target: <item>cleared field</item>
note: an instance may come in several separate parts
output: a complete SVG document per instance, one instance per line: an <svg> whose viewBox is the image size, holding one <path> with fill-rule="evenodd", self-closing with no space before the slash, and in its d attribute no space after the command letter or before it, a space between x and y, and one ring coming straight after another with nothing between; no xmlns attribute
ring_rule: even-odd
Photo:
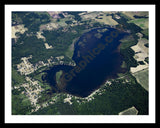
<svg viewBox="0 0 160 128"><path fill-rule="evenodd" d="M12 38L17 38L16 33L18 32L22 34L26 31L29 30L23 26L25 25L15 25L17 26L12 26Z"/></svg>
<svg viewBox="0 0 160 128"><path fill-rule="evenodd" d="M122 13L131 19L135 19L134 15L135 17L135 15L138 16L148 16L148 12L143 12L137 11L139 12L135 11L129 11L127 12L123 11Z"/></svg>
<svg viewBox="0 0 160 128"><path fill-rule="evenodd" d="M38 39L43 39L43 41L46 41L46 38L42 35L40 35L44 32L37 32L37 35L36 35Z"/></svg>
<svg viewBox="0 0 160 128"><path fill-rule="evenodd" d="M52 49L53 48L52 45L48 45L48 43L44 43L46 49Z"/></svg>
<svg viewBox="0 0 160 128"><path fill-rule="evenodd" d="M143 86L142 87L148 91L149 87L149 79L148 81L149 77L149 74L148 76L149 71L148 68L143 70L142 70L135 73L133 73L133 75L136 79L138 82L139 83Z"/></svg>
<svg viewBox="0 0 160 128"><path fill-rule="evenodd" d="M51 23L53 22L46 24L40 26L40 31L45 30L53 30L58 28L59 27L58 23Z"/></svg>
<svg viewBox="0 0 160 128"><path fill-rule="evenodd" d="M118 24L114 19L113 21L112 16L101 15L103 16L99 16L99 17L95 19L96 21L101 22L108 25L117 25Z"/></svg>
<svg viewBox="0 0 160 128"><path fill-rule="evenodd" d="M143 41L140 41L137 43L138 44L131 47L135 52L136 60L139 61L144 61L145 58L148 57L148 48L144 46L145 45L141 42Z"/></svg>
<svg viewBox="0 0 160 128"><path fill-rule="evenodd" d="M142 61L146 64L142 65L138 65L137 67L131 67L131 69L130 69L132 73L136 73L137 72L145 69L148 68L149 65L145 62L145 58L147 58L149 53L148 51L149 51L147 47L143 46L148 43L148 40L143 38L142 38L140 39L139 39L137 44L131 47L135 52L135 54L134 58L138 61Z"/></svg>
<svg viewBox="0 0 160 128"><path fill-rule="evenodd" d="M84 12L79 14L83 20L91 19L95 19L95 18L98 14L98 12L91 12L87 11L89 12Z"/></svg>
<svg viewBox="0 0 160 128"><path fill-rule="evenodd" d="M133 107L127 109L119 113L119 115L137 115L138 114L138 110L133 106Z"/></svg>
<svg viewBox="0 0 160 128"><path fill-rule="evenodd" d="M144 69L148 68L148 64L144 64L146 65L139 65L136 67L131 67L130 70L132 74L138 72L142 70L146 70ZM143 60L143 62L144 62L144 61Z"/></svg>
<svg viewBox="0 0 160 128"><path fill-rule="evenodd" d="M147 39L143 38L139 39L138 42L139 48L140 46L142 50L143 49L145 53L149 54L149 48L144 45L149 43Z"/></svg>
<svg viewBox="0 0 160 128"><path fill-rule="evenodd" d="M136 19L128 21L128 23L133 23L142 28L143 29L148 29L148 19L144 18L138 18L140 19Z"/></svg>

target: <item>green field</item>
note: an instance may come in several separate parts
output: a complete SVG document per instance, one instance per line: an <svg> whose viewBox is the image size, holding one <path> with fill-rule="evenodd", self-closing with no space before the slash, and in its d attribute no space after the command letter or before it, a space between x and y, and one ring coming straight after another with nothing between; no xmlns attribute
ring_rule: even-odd
<svg viewBox="0 0 160 128"><path fill-rule="evenodd" d="M144 18L138 18L140 19L136 19L128 21L128 23L133 23L142 28L143 29L147 29L148 27L148 19Z"/></svg>
<svg viewBox="0 0 160 128"><path fill-rule="evenodd" d="M142 86L142 87L148 91L149 85L149 83L148 78L149 80L148 73L149 72L148 69L149 68L145 69L141 71L137 72L133 74L137 80Z"/></svg>

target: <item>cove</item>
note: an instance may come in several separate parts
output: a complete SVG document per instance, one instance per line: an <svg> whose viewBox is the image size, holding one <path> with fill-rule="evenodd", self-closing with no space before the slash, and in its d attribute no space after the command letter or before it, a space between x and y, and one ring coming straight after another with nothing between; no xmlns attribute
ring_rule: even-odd
<svg viewBox="0 0 160 128"><path fill-rule="evenodd" d="M123 60L122 56L120 55L119 48L121 42L119 40L123 38L126 34L129 34L122 31L107 27L108 28L97 28L83 34L75 44L74 54L72 58L75 61L76 65L80 65L78 64L83 61L87 58L88 59L87 63L84 68L81 68L80 72L75 72L74 67L72 66L60 65L54 66L45 72L48 74L43 78L44 81L48 83L54 88L56 88L56 83L55 76L56 72L62 70L64 74L67 73L71 75L72 79L68 81L65 81L62 76L61 81L65 86L66 87L62 90L58 90L59 92L63 91L68 93L74 95L82 97L86 97L91 94L94 90L98 89L107 79L113 78L117 78L117 73L123 73L127 70L121 67ZM94 49L99 49L96 47L100 44L104 46L106 46L98 53L100 54L95 54L93 53ZM111 36L112 32L116 32L118 33L115 37L115 35ZM109 37L113 39L106 39L106 37ZM92 54L94 57L91 58ZM111 40L113 41L108 41Z"/></svg>

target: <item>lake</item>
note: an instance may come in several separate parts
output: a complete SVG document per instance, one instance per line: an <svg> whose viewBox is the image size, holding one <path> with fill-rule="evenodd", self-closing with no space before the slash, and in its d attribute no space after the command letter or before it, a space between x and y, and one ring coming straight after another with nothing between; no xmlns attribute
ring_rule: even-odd
<svg viewBox="0 0 160 128"><path fill-rule="evenodd" d="M64 74L67 74L70 79L66 81L64 78L61 79L63 84L65 85L65 88L62 90L67 93L82 97L85 97L89 95L95 90L99 88L107 79L116 78L117 78L117 73L123 73L127 70L123 68L120 67L123 61L122 55L121 57L119 50L120 44L122 42L118 41L123 38L127 33L117 30L114 28L95 28L97 29L92 29L92 30L83 34L75 44L75 48L73 58L72 58L76 63L77 67L76 68L71 66L62 65L58 65L53 67L46 71L47 73L46 77L43 79L53 87L56 87L55 74L60 70L62 70Z"/></svg>

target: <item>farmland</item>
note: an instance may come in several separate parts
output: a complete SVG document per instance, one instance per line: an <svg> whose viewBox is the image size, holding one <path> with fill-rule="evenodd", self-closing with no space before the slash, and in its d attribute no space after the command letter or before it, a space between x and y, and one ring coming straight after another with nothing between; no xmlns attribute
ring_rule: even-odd
<svg viewBox="0 0 160 128"><path fill-rule="evenodd" d="M148 12L147 11L145 12L131 11L128 12L124 11L121 13L124 15L129 19L132 19L130 20L136 19L135 16L138 17L148 17Z"/></svg>
<svg viewBox="0 0 160 128"><path fill-rule="evenodd" d="M141 19L137 19L131 20L127 23L133 23L142 28L143 29L147 29L148 27L148 19L144 18L139 18Z"/></svg>
<svg viewBox="0 0 160 128"><path fill-rule="evenodd" d="M101 16L98 16L95 20L101 23L107 24L110 25L117 25L118 24L114 19L113 21L112 16L106 16L105 14Z"/></svg>
<svg viewBox="0 0 160 128"><path fill-rule="evenodd" d="M119 115L137 115L138 113L137 109L133 106L133 107L127 109L119 113Z"/></svg>
<svg viewBox="0 0 160 128"><path fill-rule="evenodd" d="M149 83L148 78L149 80L149 75L148 71L149 71L147 67L146 69L139 71L135 73L133 73L133 76L137 79L138 83L140 83L144 89L147 89L145 90L149 91Z"/></svg>

